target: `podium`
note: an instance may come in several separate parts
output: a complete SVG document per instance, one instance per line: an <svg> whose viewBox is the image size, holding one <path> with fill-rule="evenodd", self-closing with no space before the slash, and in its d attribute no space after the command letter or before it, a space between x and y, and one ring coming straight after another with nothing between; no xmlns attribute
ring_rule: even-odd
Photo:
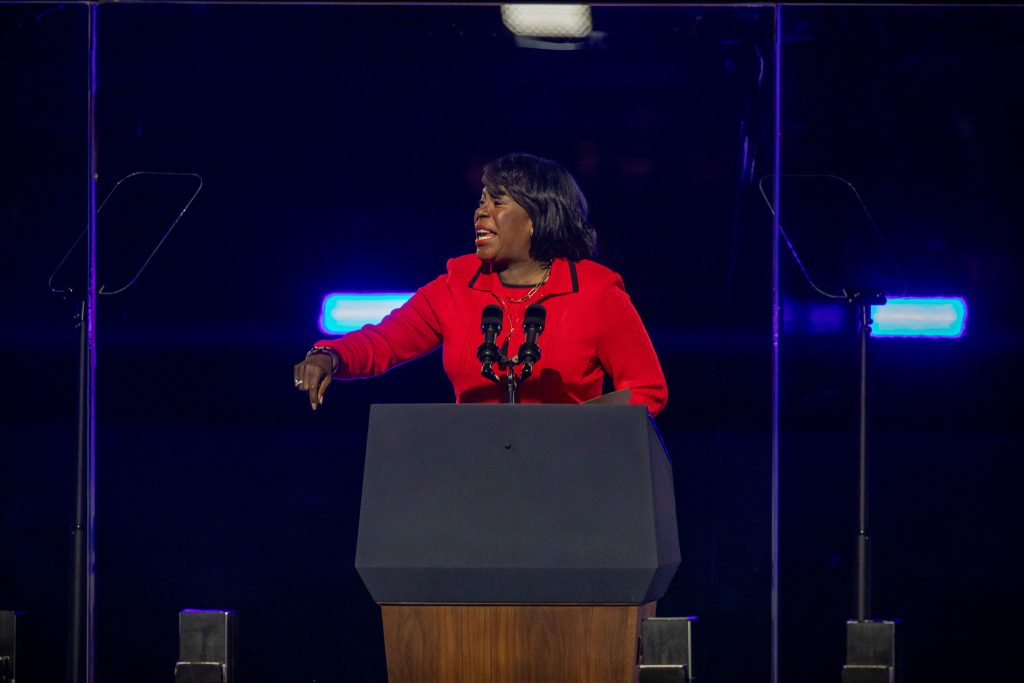
<svg viewBox="0 0 1024 683"><path fill-rule="evenodd" d="M657 430L643 406L557 405L376 405L371 407L355 568L382 610L389 681L396 683L414 681L623 682L635 681L640 627L668 586L680 562L671 465Z"/></svg>

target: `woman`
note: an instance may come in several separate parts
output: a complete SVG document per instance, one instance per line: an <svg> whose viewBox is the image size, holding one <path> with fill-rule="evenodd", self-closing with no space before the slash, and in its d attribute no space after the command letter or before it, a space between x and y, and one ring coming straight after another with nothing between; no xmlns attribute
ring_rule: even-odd
<svg viewBox="0 0 1024 683"><path fill-rule="evenodd" d="M540 303L546 308L546 321L539 342L543 352L530 378L519 387L518 400L522 403L578 403L600 396L605 375L611 376L615 389L631 389L631 403L643 405L655 416L667 402L667 389L661 366L645 329L617 274L591 260L596 246L596 234L587 222L587 203L573 177L557 163L527 154L509 154L486 165L483 176L484 189L474 219L476 253L449 260L446 273L417 291L408 302L376 324L336 339L319 341L294 369L295 388L308 393L314 411L332 380L371 377L443 345L443 362L459 403L498 403L504 400L504 388L482 376L476 350L481 341L481 312L485 306L498 304L504 314L497 345L513 352L524 342L523 319L527 306Z"/></svg>

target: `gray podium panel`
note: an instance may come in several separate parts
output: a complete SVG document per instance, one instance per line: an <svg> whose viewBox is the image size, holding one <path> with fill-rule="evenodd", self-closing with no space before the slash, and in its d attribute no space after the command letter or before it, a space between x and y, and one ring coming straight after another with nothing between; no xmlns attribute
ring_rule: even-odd
<svg viewBox="0 0 1024 683"><path fill-rule="evenodd" d="M642 603L662 597L680 562L671 465L654 424L642 406L541 405L373 405L371 411L355 566L377 603Z"/></svg>

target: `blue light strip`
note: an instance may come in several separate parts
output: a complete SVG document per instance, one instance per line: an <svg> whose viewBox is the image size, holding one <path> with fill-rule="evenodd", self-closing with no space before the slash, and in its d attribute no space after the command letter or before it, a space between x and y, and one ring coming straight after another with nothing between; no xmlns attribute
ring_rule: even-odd
<svg viewBox="0 0 1024 683"><path fill-rule="evenodd" d="M958 297L932 297L904 298L889 298L885 306L871 306L872 330L872 337L917 337L958 338L964 336L966 328L967 310L966 300Z"/></svg>
<svg viewBox="0 0 1024 683"><path fill-rule="evenodd" d="M324 297L319 324L322 331L328 334L342 334L359 329L365 325L378 323L389 313L402 305L411 298L412 293L331 293Z"/></svg>

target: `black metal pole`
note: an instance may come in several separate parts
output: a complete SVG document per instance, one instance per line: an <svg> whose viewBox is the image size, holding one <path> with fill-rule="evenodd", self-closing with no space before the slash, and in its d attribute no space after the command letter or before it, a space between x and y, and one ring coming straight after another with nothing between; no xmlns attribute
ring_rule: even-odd
<svg viewBox="0 0 1024 683"><path fill-rule="evenodd" d="M96 180L96 133L95 112L97 73L96 51L97 45L97 3L91 2L87 6L87 125L86 174L87 203L86 216L87 252L85 297L81 304L78 320L80 327L79 389L75 519L72 529L72 547L67 672L67 683L94 683L95 679L95 392L97 280L96 273L96 217L97 213Z"/></svg>
<svg viewBox="0 0 1024 683"><path fill-rule="evenodd" d="M867 362L868 340L871 332L870 303L862 302L858 305L859 359L859 432L858 436L859 452L858 523L857 541L856 618L858 622L864 622L870 619L870 540L868 523L867 422Z"/></svg>
<svg viewBox="0 0 1024 683"><path fill-rule="evenodd" d="M87 317L87 302L83 299L77 319L80 330L76 475L76 494L74 520L71 530L71 562L67 675L67 683L80 683L81 671L86 585L84 580L87 558L86 509L87 490L85 484L87 477L88 445L88 406L87 395L89 356Z"/></svg>

